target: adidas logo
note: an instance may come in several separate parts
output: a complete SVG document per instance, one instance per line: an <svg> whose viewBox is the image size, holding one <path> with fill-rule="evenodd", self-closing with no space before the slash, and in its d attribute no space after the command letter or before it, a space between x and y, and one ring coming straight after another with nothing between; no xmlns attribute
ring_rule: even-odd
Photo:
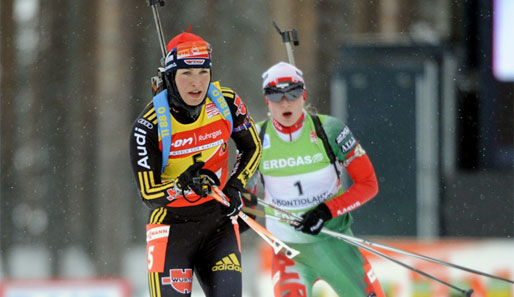
<svg viewBox="0 0 514 297"><path fill-rule="evenodd" d="M239 272L242 273L242 270L239 262L236 255L232 253L226 257L222 258L222 260L218 261L215 266L212 267L212 271L213 271L234 270Z"/></svg>

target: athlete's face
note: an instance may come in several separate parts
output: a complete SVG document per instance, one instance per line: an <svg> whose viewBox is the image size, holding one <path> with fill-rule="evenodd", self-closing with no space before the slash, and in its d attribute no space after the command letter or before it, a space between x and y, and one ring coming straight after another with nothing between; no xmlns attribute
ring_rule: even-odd
<svg viewBox="0 0 514 297"><path fill-rule="evenodd" d="M301 95L293 100L288 100L284 95L280 102L274 102L270 100L266 99L267 105L272 117L276 120L282 125L286 127L292 126L296 123L303 113L304 101L303 95Z"/></svg>
<svg viewBox="0 0 514 297"><path fill-rule="evenodd" d="M180 95L186 104L192 106L197 106L202 102L206 95L209 86L210 78L210 68L188 68L186 69L178 69L177 71L175 80L178 91Z"/></svg>

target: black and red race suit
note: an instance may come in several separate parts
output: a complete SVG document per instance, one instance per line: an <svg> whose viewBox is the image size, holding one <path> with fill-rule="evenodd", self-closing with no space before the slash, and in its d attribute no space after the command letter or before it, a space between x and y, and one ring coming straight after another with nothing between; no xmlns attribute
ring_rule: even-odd
<svg viewBox="0 0 514 297"><path fill-rule="evenodd" d="M152 297L190 296L194 272L207 297L241 296L242 292L241 257L237 242L237 233L230 219L221 213L221 204L209 196L202 198L191 191L183 191L177 184L177 177L196 161L205 161L204 167L217 175L222 190L227 184L244 189L248 180L256 171L261 157L262 149L254 123L240 97L232 89L221 87L222 94L230 108L233 124L225 119L210 98L206 98L201 112L197 119L190 123L182 124L172 112L171 117L171 148L166 168L162 172L162 144L158 133L157 116L153 103L149 103L135 121L130 137L130 154L133 171L142 200L151 209L147 226L147 257L150 293ZM229 150L229 138L233 139L237 149L235 165L230 173L228 166Z"/></svg>

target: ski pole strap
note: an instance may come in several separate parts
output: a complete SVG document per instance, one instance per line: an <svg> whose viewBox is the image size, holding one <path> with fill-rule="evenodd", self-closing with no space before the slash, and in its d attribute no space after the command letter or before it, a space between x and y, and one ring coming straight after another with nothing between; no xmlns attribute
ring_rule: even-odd
<svg viewBox="0 0 514 297"><path fill-rule="evenodd" d="M216 82L215 83L211 83L208 90L208 96L218 109L223 117L230 122L230 131L232 135L233 129L233 123L232 114L228 105L219 88L219 84L220 83Z"/></svg>
<svg viewBox="0 0 514 297"><path fill-rule="evenodd" d="M171 147L171 116L169 108L168 99L168 94L167 89L165 89L153 97L153 102L158 122L158 134L161 140L162 148L162 165L161 172L164 172L166 166L168 161Z"/></svg>

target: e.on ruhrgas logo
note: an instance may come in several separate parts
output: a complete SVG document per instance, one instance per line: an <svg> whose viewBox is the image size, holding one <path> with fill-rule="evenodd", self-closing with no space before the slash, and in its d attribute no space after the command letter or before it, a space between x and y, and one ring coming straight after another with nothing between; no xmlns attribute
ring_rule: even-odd
<svg viewBox="0 0 514 297"><path fill-rule="evenodd" d="M163 285L170 285L178 292L185 294L191 293L192 288L193 276L192 269L170 269L170 277L161 277L161 281Z"/></svg>

